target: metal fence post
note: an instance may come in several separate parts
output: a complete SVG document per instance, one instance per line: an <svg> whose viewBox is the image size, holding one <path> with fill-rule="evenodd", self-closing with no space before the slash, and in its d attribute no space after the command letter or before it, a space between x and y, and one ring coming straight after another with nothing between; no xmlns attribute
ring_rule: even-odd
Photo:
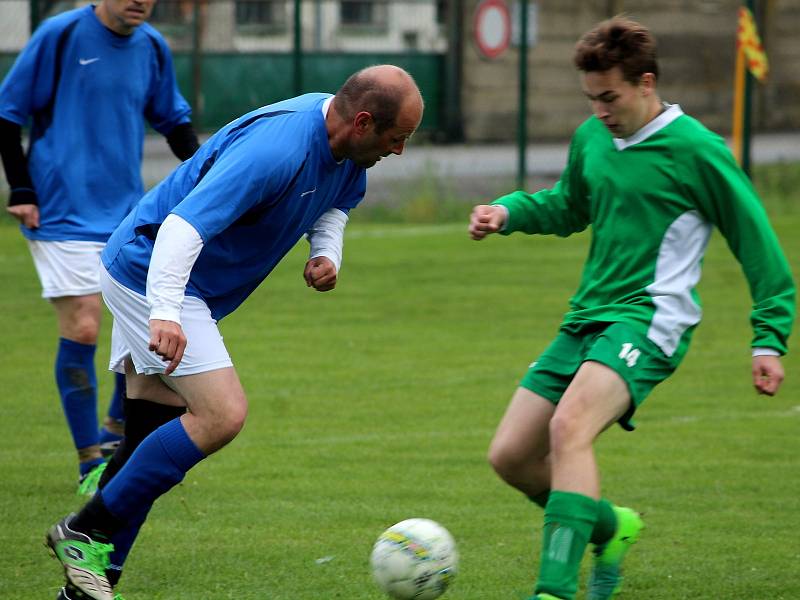
<svg viewBox="0 0 800 600"><path fill-rule="evenodd" d="M192 41L191 63L192 83L192 102L193 120L198 126L202 127L203 112L202 101L202 21L201 0L194 0L193 5L193 18Z"/></svg>
<svg viewBox="0 0 800 600"><path fill-rule="evenodd" d="M296 96L301 94L303 86L302 75L302 31L301 10L302 0L294 0L294 29L293 52L293 80L294 92Z"/></svg>
<svg viewBox="0 0 800 600"><path fill-rule="evenodd" d="M519 68L519 89L518 144L518 155L517 184L519 189L524 189L526 181L527 114L528 60L528 0L520 0L518 5L520 13Z"/></svg>
<svg viewBox="0 0 800 600"><path fill-rule="evenodd" d="M32 34L38 26L41 18L39 0L30 0L29 3L30 25L30 33Z"/></svg>
<svg viewBox="0 0 800 600"><path fill-rule="evenodd" d="M447 25L447 53L445 59L445 85L444 94L445 98L443 120L445 137L448 142L459 142L463 140L463 128L461 94L462 79L463 23L464 14L463 5L463 0L448 0Z"/></svg>

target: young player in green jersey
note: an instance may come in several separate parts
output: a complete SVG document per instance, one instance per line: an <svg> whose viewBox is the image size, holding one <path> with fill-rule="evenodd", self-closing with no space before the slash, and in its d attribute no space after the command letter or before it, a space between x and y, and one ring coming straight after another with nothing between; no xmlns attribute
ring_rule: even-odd
<svg viewBox="0 0 800 600"><path fill-rule="evenodd" d="M614 423L632 430L631 416L653 387L671 375L683 357L702 312L694 289L712 227L718 227L742 267L753 295L752 375L757 393L774 395L785 377L781 363L795 313L795 290L790 270L762 206L745 174L739 169L723 140L675 106L661 102L657 90L656 40L645 26L618 16L595 27L577 43L574 61L581 74L582 87L594 114L578 128L571 143L567 165L556 186L533 194L518 191L473 209L469 229L472 238L479 241L489 234L519 232L566 236L592 226L592 241L582 280L556 338L525 374L492 441L488 459L501 477L545 509L540 570L533 598L571 600L576 595L579 566L588 544L593 544L594 562L587 596L592 600L611 598L620 588L622 558L640 534L643 524L636 511L614 505L600 496L600 480L592 445L600 433Z"/></svg>

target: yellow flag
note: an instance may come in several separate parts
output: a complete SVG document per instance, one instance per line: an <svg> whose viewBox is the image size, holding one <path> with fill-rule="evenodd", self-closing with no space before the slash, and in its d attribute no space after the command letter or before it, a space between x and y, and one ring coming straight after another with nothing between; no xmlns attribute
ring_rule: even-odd
<svg viewBox="0 0 800 600"><path fill-rule="evenodd" d="M751 12L747 7L740 7L738 13L737 46L743 51L746 61L747 68L754 77L761 81L766 79L768 71L768 61L760 40L756 27L755 21Z"/></svg>

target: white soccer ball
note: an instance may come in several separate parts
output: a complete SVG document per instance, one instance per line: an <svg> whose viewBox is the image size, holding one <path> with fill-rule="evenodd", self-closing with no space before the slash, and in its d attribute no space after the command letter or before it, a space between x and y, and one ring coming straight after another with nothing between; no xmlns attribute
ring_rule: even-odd
<svg viewBox="0 0 800 600"><path fill-rule="evenodd" d="M371 565L374 578L378 584L389 596L398 600L432 600L444 593L455 577L458 565L458 555L454 540L446 529L434 521L422 518L412 518L400 522L390 527L380 535L373 548L371 556Z"/></svg>

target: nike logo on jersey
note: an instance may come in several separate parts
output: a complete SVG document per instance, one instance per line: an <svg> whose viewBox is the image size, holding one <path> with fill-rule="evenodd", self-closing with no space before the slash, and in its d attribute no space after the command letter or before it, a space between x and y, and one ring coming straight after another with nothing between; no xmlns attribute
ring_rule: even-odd
<svg viewBox="0 0 800 600"><path fill-rule="evenodd" d="M317 188L316 187L312 189L304 192L300 194L300 197L302 197L315 192Z"/></svg>
<svg viewBox="0 0 800 600"><path fill-rule="evenodd" d="M97 58L91 58L87 59L81 58L79 60L79 64L83 66L86 65L90 64L99 60L100 60L99 57L95 57Z"/></svg>

